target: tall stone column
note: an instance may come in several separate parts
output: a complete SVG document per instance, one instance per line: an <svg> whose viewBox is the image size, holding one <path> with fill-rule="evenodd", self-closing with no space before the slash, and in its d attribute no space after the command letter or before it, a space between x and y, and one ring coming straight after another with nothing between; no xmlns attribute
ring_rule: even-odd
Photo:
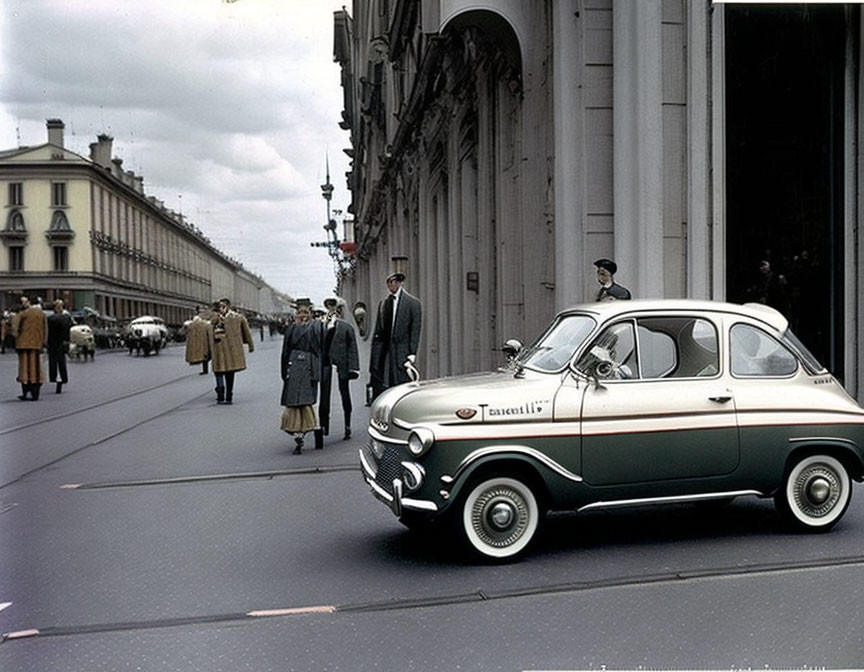
<svg viewBox="0 0 864 672"><path fill-rule="evenodd" d="M584 145L582 88L583 42L578 16L579 0L561 0L553 4L553 108L555 137L554 193L555 223L554 237L555 245L555 311L561 310L582 300L585 271L583 267L585 260L581 252L583 242L585 183L583 171L583 149Z"/></svg>
<svg viewBox="0 0 864 672"><path fill-rule="evenodd" d="M621 279L627 278L634 298L661 298L664 294L663 257L663 157L662 80L662 0L619 1L613 3L613 45L614 67L613 81L614 183L614 252Z"/></svg>

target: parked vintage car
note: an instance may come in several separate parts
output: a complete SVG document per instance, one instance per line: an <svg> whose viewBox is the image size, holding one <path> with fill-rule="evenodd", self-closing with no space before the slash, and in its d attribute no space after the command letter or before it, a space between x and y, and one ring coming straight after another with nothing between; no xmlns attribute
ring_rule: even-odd
<svg viewBox="0 0 864 672"><path fill-rule="evenodd" d="M94 333L90 326L83 324L77 324L70 327L69 356L73 358L78 359L83 357L85 361L89 357L94 360L96 347Z"/></svg>
<svg viewBox="0 0 864 672"><path fill-rule="evenodd" d="M455 528L471 550L488 559L512 558L525 550L536 534L544 513L551 510L579 511L647 504L731 499L742 496L771 497L784 518L802 531L827 531L843 516L851 497L851 482L864 479L864 411L790 331L785 317L765 305L674 300L587 303L562 312L532 346L520 350L507 368L491 373L408 383L389 389L376 399L370 411L369 442L360 452L361 471L373 494L410 528L436 521Z"/></svg>
<svg viewBox="0 0 864 672"><path fill-rule="evenodd" d="M142 353L146 356L152 353L157 354L166 344L168 340L168 329L161 318L153 316L142 316L131 321L127 327L125 338L125 342L131 356L134 351L137 355Z"/></svg>

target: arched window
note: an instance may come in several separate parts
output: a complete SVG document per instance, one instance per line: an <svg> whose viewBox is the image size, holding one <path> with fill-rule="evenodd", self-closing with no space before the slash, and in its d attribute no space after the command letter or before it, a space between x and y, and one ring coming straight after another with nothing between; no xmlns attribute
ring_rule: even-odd
<svg viewBox="0 0 864 672"><path fill-rule="evenodd" d="M20 245L21 243L26 241L28 235L22 212L18 209L14 209L9 212L5 228L0 231L0 236L4 243Z"/></svg>
<svg viewBox="0 0 864 672"><path fill-rule="evenodd" d="M67 242L74 238L75 234L70 225L65 212L61 210L55 210L52 216L50 227L46 234L50 244L56 244L59 242Z"/></svg>
<svg viewBox="0 0 864 672"><path fill-rule="evenodd" d="M23 215L20 210L15 209L10 212L7 222L6 231L18 233L26 233L26 227L24 221Z"/></svg>
<svg viewBox="0 0 864 672"><path fill-rule="evenodd" d="M50 227L50 232L70 232L71 228L67 218L65 212L59 210L54 212Z"/></svg>

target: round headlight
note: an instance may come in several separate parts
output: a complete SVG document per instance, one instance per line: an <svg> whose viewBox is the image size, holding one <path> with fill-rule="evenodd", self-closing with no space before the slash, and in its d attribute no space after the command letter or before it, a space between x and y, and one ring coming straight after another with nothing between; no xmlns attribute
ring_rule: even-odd
<svg viewBox="0 0 864 672"><path fill-rule="evenodd" d="M423 428L417 428L411 432L408 441L408 446L410 451L413 455L418 456L425 452L430 447L434 441L434 435L430 430Z"/></svg>

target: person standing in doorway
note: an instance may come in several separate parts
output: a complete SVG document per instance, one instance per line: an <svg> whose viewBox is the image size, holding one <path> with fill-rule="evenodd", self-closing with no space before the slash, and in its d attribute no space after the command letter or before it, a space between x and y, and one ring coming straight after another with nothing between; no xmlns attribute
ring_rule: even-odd
<svg viewBox="0 0 864 672"><path fill-rule="evenodd" d="M616 300L631 300L631 294L627 288L619 284L614 281L614 276L617 271L617 265L613 260L606 258L601 258L594 262L596 269L597 281L601 285L595 300L598 302Z"/></svg>
<svg viewBox="0 0 864 672"><path fill-rule="evenodd" d="M18 373L17 380L22 384L22 394L17 397L21 400L27 400L29 394L32 401L38 400L41 386L44 381L44 371L41 354L41 349L47 345L47 318L40 305L31 305L29 297L23 295L20 299L21 309L14 324L15 345L18 356Z"/></svg>
<svg viewBox="0 0 864 672"><path fill-rule="evenodd" d="M320 413L320 423L325 436L329 435L330 403L333 370L335 366L343 411L344 425L343 441L351 438L351 424L352 406L349 383L359 377L360 364L355 331L352 325L343 319L344 299L329 297L322 302L327 310L326 328L322 361L321 398L319 407Z"/></svg>
<svg viewBox="0 0 864 672"><path fill-rule="evenodd" d="M404 366L406 362L414 363L419 345L422 320L422 309L420 300L403 289L405 275L399 271L387 277L386 281L388 296L379 303L371 348L370 377L374 398L387 388L409 381L409 377Z"/></svg>
<svg viewBox="0 0 864 672"><path fill-rule="evenodd" d="M212 328L210 322L202 316L200 307L196 307L196 314L189 323L186 330L186 342L185 359L189 365L201 364L202 368L200 375L206 375L208 372L208 364L211 357L210 346L210 332Z"/></svg>
<svg viewBox="0 0 864 672"><path fill-rule="evenodd" d="M244 343L248 346L250 353L254 351L254 342L246 317L233 310L229 298L219 299L217 312L212 319L211 351L216 384L217 404L233 404L233 392L235 373L246 369Z"/></svg>
<svg viewBox="0 0 864 672"><path fill-rule="evenodd" d="M68 383L67 363L66 356L69 348L70 332L73 323L71 317L65 309L63 300L58 299L53 302L53 313L47 317L47 348L49 367L49 381L56 384L55 392L58 394L62 392L63 385Z"/></svg>

